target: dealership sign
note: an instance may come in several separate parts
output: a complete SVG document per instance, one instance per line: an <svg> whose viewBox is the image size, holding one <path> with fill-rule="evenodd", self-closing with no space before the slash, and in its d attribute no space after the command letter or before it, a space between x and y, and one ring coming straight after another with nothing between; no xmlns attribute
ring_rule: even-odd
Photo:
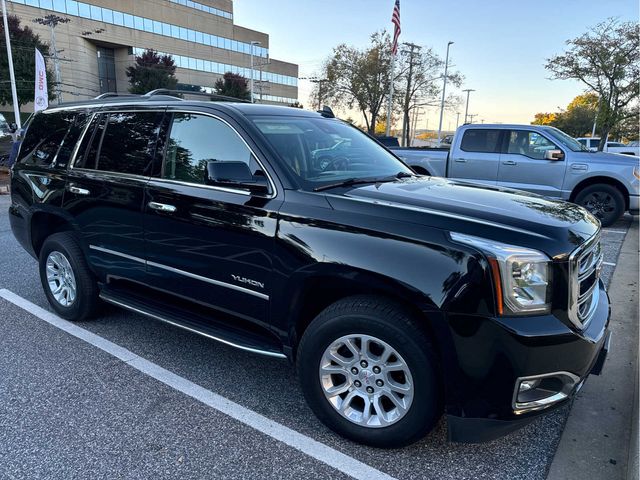
<svg viewBox="0 0 640 480"><path fill-rule="evenodd" d="M48 94L46 74L46 66L44 58L37 48L35 51L36 59L35 95L34 102L34 110L35 112L46 109L48 106Z"/></svg>

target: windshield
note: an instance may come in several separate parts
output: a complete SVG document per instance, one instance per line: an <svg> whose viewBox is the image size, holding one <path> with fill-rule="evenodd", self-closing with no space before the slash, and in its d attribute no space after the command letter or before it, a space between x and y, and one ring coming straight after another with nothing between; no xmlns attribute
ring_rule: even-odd
<svg viewBox="0 0 640 480"><path fill-rule="evenodd" d="M558 129L553 127L545 127L544 131L550 135L560 143L567 148L573 151L589 151L589 149L584 145L565 133Z"/></svg>
<svg viewBox="0 0 640 480"><path fill-rule="evenodd" d="M287 116L252 117L252 120L278 154L283 162L298 178L304 189L312 190L321 186L348 180L387 178L403 173L414 174L408 167L360 130L338 120L322 118Z"/></svg>

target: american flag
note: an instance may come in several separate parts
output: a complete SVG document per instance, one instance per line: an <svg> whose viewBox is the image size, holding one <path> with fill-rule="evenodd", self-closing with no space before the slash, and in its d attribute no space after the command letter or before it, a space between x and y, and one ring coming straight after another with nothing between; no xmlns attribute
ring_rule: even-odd
<svg viewBox="0 0 640 480"><path fill-rule="evenodd" d="M395 0L395 4L392 16L392 23L394 26L394 32L392 52L394 55L397 54L398 46L398 40L401 32L400 17L400 0Z"/></svg>

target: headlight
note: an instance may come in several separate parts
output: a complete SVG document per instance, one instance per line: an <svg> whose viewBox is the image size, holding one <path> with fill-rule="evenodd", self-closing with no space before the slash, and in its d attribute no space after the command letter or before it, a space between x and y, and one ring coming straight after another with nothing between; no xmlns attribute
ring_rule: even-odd
<svg viewBox="0 0 640 480"><path fill-rule="evenodd" d="M538 251L506 244L483 238L453 232L449 235L454 241L475 247L487 255L490 264L496 292L496 301L499 314L516 315L539 313L549 313L550 306L551 261L546 255Z"/></svg>

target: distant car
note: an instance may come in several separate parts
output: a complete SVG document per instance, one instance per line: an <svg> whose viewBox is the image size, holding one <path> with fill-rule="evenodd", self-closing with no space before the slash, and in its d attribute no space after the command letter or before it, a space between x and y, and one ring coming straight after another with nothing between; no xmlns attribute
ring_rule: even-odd
<svg viewBox="0 0 640 480"><path fill-rule="evenodd" d="M10 126L3 115L0 113L0 166L7 166L8 160L12 149L13 139L11 134L11 130Z"/></svg>
<svg viewBox="0 0 640 480"><path fill-rule="evenodd" d="M377 136L374 138L387 147L398 147L400 146L399 141L397 137L389 136Z"/></svg>
<svg viewBox="0 0 640 480"><path fill-rule="evenodd" d="M640 156L640 148L637 141L635 145L629 144L624 144L619 142L607 141L603 151L609 153L616 153L629 155ZM597 137L581 137L576 139L579 142L591 151L597 151L601 139Z"/></svg>

